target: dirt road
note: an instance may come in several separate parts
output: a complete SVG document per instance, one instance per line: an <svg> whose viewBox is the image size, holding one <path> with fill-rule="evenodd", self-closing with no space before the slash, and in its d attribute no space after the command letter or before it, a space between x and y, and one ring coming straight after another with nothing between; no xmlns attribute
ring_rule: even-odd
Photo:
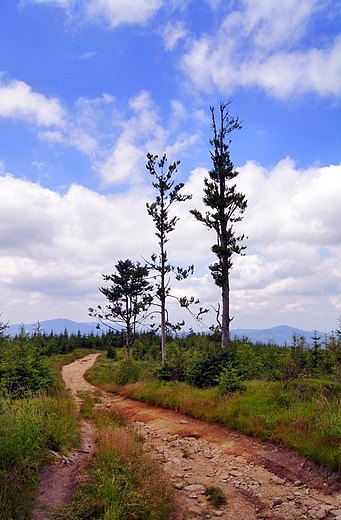
<svg viewBox="0 0 341 520"><path fill-rule="evenodd" d="M228 520L251 520L258 519L287 520L316 519L341 520L341 482L339 474L330 474L316 467L290 451L231 432L218 426L195 420L175 412L153 407L116 395L100 392L101 406L115 409L133 423L134 427L144 435L152 452L162 465L178 496L181 512L178 519L197 518L220 518ZM66 387L79 402L77 391L98 391L84 380L83 375L94 362L98 354L93 354L64 367L62 372ZM218 509L212 507L204 493L207 486L218 486L225 494L227 503ZM82 424L82 448L84 452L92 452L96 432L86 423ZM48 516L38 516L37 509L30 520L46 520ZM75 462L79 465L85 464L83 459ZM69 488L62 501L71 493ZM40 504L40 513L45 506ZM42 491L44 487L44 475L42 481ZM75 479L69 486L74 487ZM73 472L75 478L77 466Z"/></svg>

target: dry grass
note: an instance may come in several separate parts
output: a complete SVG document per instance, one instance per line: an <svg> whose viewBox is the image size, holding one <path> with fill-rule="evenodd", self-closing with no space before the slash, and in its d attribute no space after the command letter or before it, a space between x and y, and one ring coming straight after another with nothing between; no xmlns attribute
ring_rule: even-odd
<svg viewBox="0 0 341 520"><path fill-rule="evenodd" d="M270 440L283 443L299 452L308 459L336 471L341 470L341 400L336 389L327 382L308 380L307 381L293 382L285 388L279 383L260 381L246 381L246 392L220 395L217 388L205 389L196 389L184 383L139 382L119 388L119 392L127 396L160 406L177 410L193 417L221 424L227 427L262 440Z"/></svg>
<svg viewBox="0 0 341 520"><path fill-rule="evenodd" d="M95 450L85 483L78 488L70 505L60 510L56 517L63 520L83 520L93 518L107 520L174 520L176 510L174 492L168 483L161 469L148 452L141 435L137 434L133 428L126 425L119 416L107 409L95 406L96 396L88 394L85 399L81 411L96 424L98 431L98 438Z"/></svg>

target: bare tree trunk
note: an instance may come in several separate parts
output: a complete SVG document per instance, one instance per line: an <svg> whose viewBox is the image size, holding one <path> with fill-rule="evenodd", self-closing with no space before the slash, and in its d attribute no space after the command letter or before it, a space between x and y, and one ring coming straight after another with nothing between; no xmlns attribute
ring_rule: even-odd
<svg viewBox="0 0 341 520"><path fill-rule="evenodd" d="M161 344L162 364L164 364L166 357L166 279L166 254L164 250L164 238L165 234L162 225L162 230L160 242L161 264L161 276L160 287L161 321ZM162 211L164 207L162 199Z"/></svg>
<svg viewBox="0 0 341 520"><path fill-rule="evenodd" d="M131 345L130 344L130 340L127 336L126 341L126 357L130 357L130 349Z"/></svg>
<svg viewBox="0 0 341 520"><path fill-rule="evenodd" d="M165 297L163 296L161 303L161 348L162 360L162 364L164 364L166 357L166 312L165 301Z"/></svg>
<svg viewBox="0 0 341 520"><path fill-rule="evenodd" d="M222 340L221 345L223 349L227 349L229 347L230 331L230 311L229 307L230 293L229 281L228 260L225 256L222 259L223 266L222 273L222 320L221 324L222 330Z"/></svg>
<svg viewBox="0 0 341 520"><path fill-rule="evenodd" d="M126 357L130 357L130 352L132 344L132 337L130 329L130 323L129 326L127 328L125 336L125 341Z"/></svg>

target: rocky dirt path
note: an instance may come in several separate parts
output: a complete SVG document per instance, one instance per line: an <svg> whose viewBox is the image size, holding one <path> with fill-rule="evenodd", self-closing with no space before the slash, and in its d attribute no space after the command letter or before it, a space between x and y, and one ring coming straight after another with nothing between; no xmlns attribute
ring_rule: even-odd
<svg viewBox="0 0 341 520"><path fill-rule="evenodd" d="M83 379L83 375L94 362L97 354L88 356L63 368L63 378L67 387L77 400L77 391L98 391L101 399L101 406L114 409L128 419L145 438L155 458L160 461L178 496L179 508L179 520L194 518L220 518L228 520L252 520L256 519L289 520L316 519L341 520L341 482L339 474L328 474L288 450L255 440L214 425L192 419L175 412L154 407L97 390ZM217 509L212 506L204 493L207 486L219 487L225 494L227 503ZM83 424L82 431L82 448L87 456L94 447L95 432ZM78 467L85 463L77 454L73 467L73 481L63 487L75 488ZM36 511L30 520L45 520L49 516L38 516ZM52 495L57 488L53 485L47 493ZM64 501L70 493L70 489L65 492ZM40 511L44 511L44 504L40 503ZM45 482L42 476L42 489Z"/></svg>
<svg viewBox="0 0 341 520"><path fill-rule="evenodd" d="M79 476L82 469L86 466L88 458L94 450L96 439L96 430L94 425L90 421L80 420L80 432L81 450L73 450L65 457L61 457L56 453L54 456L56 462L45 467L40 477L39 490L33 511L30 520L49 520L51 517L49 513L67 503L71 498L74 490L81 477ZM70 391L78 406L80 405L81 401L77 394L78 391L91 391L96 390L83 379L83 375L94 363L99 354L93 354L63 367L62 371L62 375L65 385Z"/></svg>

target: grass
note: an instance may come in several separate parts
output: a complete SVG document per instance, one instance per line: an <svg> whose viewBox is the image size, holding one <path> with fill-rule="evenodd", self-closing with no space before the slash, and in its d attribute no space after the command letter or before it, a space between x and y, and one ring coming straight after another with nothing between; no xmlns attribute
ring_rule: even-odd
<svg viewBox="0 0 341 520"><path fill-rule="evenodd" d="M98 429L98 438L96 449L86 475L86 482L78 487L71 503L68 507L62 509L56 514L56 518L62 520L79 520L92 519L101 520L172 520L175 516L175 505L173 492L167 483L157 464L149 455L143 443L143 438L130 427L113 411L96 407L96 395L86 395L80 412L95 423Z"/></svg>
<svg viewBox="0 0 341 520"><path fill-rule="evenodd" d="M99 387L103 390L109 392L114 392L118 386L113 382L114 365L113 361L109 359L104 356L100 356L100 360L98 358L93 366L86 374L86 380L94 386Z"/></svg>
<svg viewBox="0 0 341 520"><path fill-rule="evenodd" d="M2 520L19 520L29 518L33 503L40 471L49 459L49 449L64 453L70 448L78 445L77 416L76 407L66 392L62 391L52 397L43 395L25 400L0 399L0 508Z"/></svg>
<svg viewBox="0 0 341 520"><path fill-rule="evenodd" d="M192 387L185 383L165 383L157 381L140 381L118 387L109 378L113 371L107 359L104 363L105 371L102 367L102 360L99 360L96 370L96 386L110 388L129 397L152 404L176 410L193 417L220 424L226 427L263 440L282 443L298 452L308 459L335 471L341 471L341 385L330 381L316 380L295 380L285 385L279 382L271 382L256 380L245 382L245 391L221 395L218 388L200 389Z"/></svg>
<svg viewBox="0 0 341 520"><path fill-rule="evenodd" d="M100 386L102 390L114 392L118 386L141 380L153 380L155 376L155 368L160 365L153 361L137 361L131 358L124 358L118 363L109 359L104 356L100 356L91 370L87 374L86 378L88 382L95 386Z"/></svg>
<svg viewBox="0 0 341 520"><path fill-rule="evenodd" d="M39 473L50 460L49 449L65 454L72 448L79 447L78 419L79 415L75 404L68 393L63 388L60 372L62 366L88 354L90 350L82 349L67 355L50 356L47 360L57 373L61 388L49 395L42 393L26 399L12 399L7 396L0 396L0 520L27 520L30 516L38 486Z"/></svg>

